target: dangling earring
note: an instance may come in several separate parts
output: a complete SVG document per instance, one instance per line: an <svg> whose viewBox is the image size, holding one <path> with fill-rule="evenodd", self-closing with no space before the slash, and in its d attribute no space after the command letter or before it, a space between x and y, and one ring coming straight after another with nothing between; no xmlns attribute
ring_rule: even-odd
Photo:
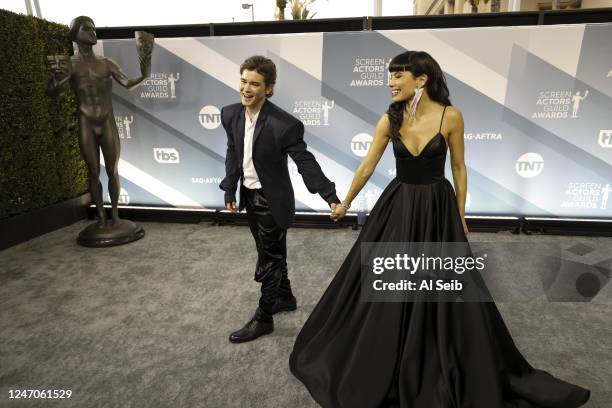
<svg viewBox="0 0 612 408"><path fill-rule="evenodd" d="M409 121L414 121L416 117L416 111L421 97L423 92L423 87L416 86L415 93L411 101L408 109L409 117Z"/></svg>

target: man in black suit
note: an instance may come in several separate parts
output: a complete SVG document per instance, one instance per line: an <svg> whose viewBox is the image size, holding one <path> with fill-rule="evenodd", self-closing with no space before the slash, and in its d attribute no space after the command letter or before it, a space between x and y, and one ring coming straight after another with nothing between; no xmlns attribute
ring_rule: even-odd
<svg viewBox="0 0 612 408"><path fill-rule="evenodd" d="M246 207L249 226L255 240L258 256L254 279L261 284L261 296L254 316L243 328L231 334L229 340L235 343L248 342L273 331L273 314L282 311L292 311L297 307L287 274L286 253L286 232L292 223L295 213L295 200L287 164L287 154L293 158L309 192L320 194L333 210L340 201L336 194L334 183L327 179L303 140L304 128L303 123L266 99L272 96L276 77L276 67L272 61L262 56L253 56L244 61L240 68L241 77L240 88L241 103L225 106L221 112L222 124L227 134L226 176L219 186L225 193L226 208L235 213ZM236 190L240 179L240 205L236 209Z"/></svg>

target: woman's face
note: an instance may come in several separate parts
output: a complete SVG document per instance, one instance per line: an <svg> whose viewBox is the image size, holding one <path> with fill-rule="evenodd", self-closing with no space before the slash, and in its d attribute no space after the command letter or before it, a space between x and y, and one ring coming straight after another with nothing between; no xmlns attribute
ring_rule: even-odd
<svg viewBox="0 0 612 408"><path fill-rule="evenodd" d="M424 86L425 80L425 76L423 75L415 78L410 71L399 71L395 72L391 72L388 85L391 90L391 95L393 102L397 102L406 101L412 98L414 95L417 85L420 87Z"/></svg>

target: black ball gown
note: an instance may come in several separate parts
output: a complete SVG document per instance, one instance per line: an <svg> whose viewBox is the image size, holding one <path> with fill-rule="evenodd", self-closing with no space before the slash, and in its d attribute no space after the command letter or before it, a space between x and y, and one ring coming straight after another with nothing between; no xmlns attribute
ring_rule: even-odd
<svg viewBox="0 0 612 408"><path fill-rule="evenodd" d="M326 408L372 408L385 407L418 408L571 408L582 406L589 398L591 391L556 378L542 370L534 369L519 352L494 302L365 302L360 299L360 242L467 242L452 185L444 175L447 146L445 138L439 131L418 156L412 155L401 140L392 140L398 176L386 187L371 212L356 242L297 337L290 358L290 371L305 385L316 402Z"/></svg>

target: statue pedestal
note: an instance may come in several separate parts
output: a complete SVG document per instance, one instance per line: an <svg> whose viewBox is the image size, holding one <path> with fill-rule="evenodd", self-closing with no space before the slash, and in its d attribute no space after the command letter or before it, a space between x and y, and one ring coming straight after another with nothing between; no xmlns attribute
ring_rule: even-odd
<svg viewBox="0 0 612 408"><path fill-rule="evenodd" d="M113 224L112 220L108 220L104 226L100 226L97 222L91 224L81 231L77 239L77 243L82 246L91 247L108 247L126 244L137 240L141 238L145 235L145 231L140 226L129 220L120 219L117 223Z"/></svg>

